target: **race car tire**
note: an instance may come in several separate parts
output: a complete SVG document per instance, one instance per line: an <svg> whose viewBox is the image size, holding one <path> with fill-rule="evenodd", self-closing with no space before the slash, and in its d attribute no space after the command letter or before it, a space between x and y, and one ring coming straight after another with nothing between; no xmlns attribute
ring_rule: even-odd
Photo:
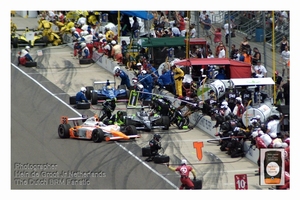
<svg viewBox="0 0 300 200"><path fill-rule="evenodd" d="M168 163L170 161L170 157L166 155L156 155L153 159L154 163Z"/></svg>
<svg viewBox="0 0 300 200"><path fill-rule="evenodd" d="M92 86L86 86L86 93L85 94L87 99L90 100L91 100L91 96L94 89L94 87Z"/></svg>
<svg viewBox="0 0 300 200"><path fill-rule="evenodd" d="M90 103L88 102L79 102L76 104L76 108L79 109L90 109Z"/></svg>
<svg viewBox="0 0 300 200"><path fill-rule="evenodd" d="M69 138L70 136L70 135L69 131L71 127L70 124L60 124L58 128L58 134L60 138Z"/></svg>
<svg viewBox="0 0 300 200"><path fill-rule="evenodd" d="M45 45L45 47L48 46L49 42L49 40L47 36L43 36L42 39L43 43L45 43L44 47Z"/></svg>
<svg viewBox="0 0 300 200"><path fill-rule="evenodd" d="M75 105L76 103L76 96L70 96L69 99L69 104L71 105Z"/></svg>
<svg viewBox="0 0 300 200"><path fill-rule="evenodd" d="M126 85L118 85L117 89L122 89L126 90Z"/></svg>
<svg viewBox="0 0 300 200"><path fill-rule="evenodd" d="M91 64L92 63L92 59L86 58L81 58L83 59L79 59L79 64L83 65L86 64Z"/></svg>
<svg viewBox="0 0 300 200"><path fill-rule="evenodd" d="M91 104L93 105L97 105L98 101L98 96L97 92L92 92L91 97Z"/></svg>
<svg viewBox="0 0 300 200"><path fill-rule="evenodd" d="M16 37L14 37L12 41L12 44L13 48L18 48L18 40L20 40Z"/></svg>
<svg viewBox="0 0 300 200"><path fill-rule="evenodd" d="M150 147L143 147L142 150L142 156L144 157L151 156L151 154Z"/></svg>
<svg viewBox="0 0 300 200"><path fill-rule="evenodd" d="M184 120L184 126L188 126L190 121L189 122L189 118L188 117L184 118L185 122Z"/></svg>
<svg viewBox="0 0 300 200"><path fill-rule="evenodd" d="M25 65L25 67L37 67L37 62L26 62Z"/></svg>
<svg viewBox="0 0 300 200"><path fill-rule="evenodd" d="M126 118L125 121L125 125L128 126L132 125L135 126L135 127L140 125L138 122L134 121L129 118Z"/></svg>
<svg viewBox="0 0 300 200"><path fill-rule="evenodd" d="M202 180L196 179L197 180L192 180L192 181L194 184L194 189L202 189Z"/></svg>
<svg viewBox="0 0 300 200"><path fill-rule="evenodd" d="M125 131L126 135L137 135L137 130L135 126L131 125L127 126L126 125Z"/></svg>
<svg viewBox="0 0 300 200"><path fill-rule="evenodd" d="M162 129L165 130L169 130L170 124L170 118L167 116L162 116L162 126L166 126Z"/></svg>
<svg viewBox="0 0 300 200"><path fill-rule="evenodd" d="M92 132L92 141L96 143L99 143L103 141L104 139L104 131L103 133L102 129L94 129Z"/></svg>

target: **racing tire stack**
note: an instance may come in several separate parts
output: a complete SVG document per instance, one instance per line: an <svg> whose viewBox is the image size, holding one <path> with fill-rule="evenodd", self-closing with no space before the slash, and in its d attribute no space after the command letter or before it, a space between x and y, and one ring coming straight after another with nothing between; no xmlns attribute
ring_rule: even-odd
<svg viewBox="0 0 300 200"><path fill-rule="evenodd" d="M76 105L76 96L70 96L69 99L69 104L72 105Z"/></svg>
<svg viewBox="0 0 300 200"><path fill-rule="evenodd" d="M192 181L194 184L194 189L202 189L202 180L196 179L197 180L192 180Z"/></svg>
<svg viewBox="0 0 300 200"><path fill-rule="evenodd" d="M90 109L90 103L88 102L80 102L76 104L76 108L79 109Z"/></svg>
<svg viewBox="0 0 300 200"><path fill-rule="evenodd" d="M79 59L79 64L83 65L88 64L94 63L92 59L84 58L83 59Z"/></svg>
<svg viewBox="0 0 300 200"><path fill-rule="evenodd" d="M170 157L166 155L156 155L153 159L154 163L158 164L161 163L168 163L170 161Z"/></svg>
<svg viewBox="0 0 300 200"><path fill-rule="evenodd" d="M151 154L150 147L143 147L142 150L142 156L145 157L151 156Z"/></svg>
<svg viewBox="0 0 300 200"><path fill-rule="evenodd" d="M25 67L37 67L37 62L26 62L25 65Z"/></svg>

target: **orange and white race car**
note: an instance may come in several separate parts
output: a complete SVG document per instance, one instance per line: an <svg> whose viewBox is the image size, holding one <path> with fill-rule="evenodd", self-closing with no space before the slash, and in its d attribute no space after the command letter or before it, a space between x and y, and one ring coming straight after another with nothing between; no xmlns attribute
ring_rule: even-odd
<svg viewBox="0 0 300 200"><path fill-rule="evenodd" d="M127 126L111 125L106 125L98 120L99 119L97 115L89 118L84 116L81 117L69 118L66 116L61 116L60 120L60 124L58 127L58 134L60 138L69 138L84 139L91 140L96 143L104 141L121 140L128 140L141 137L137 133L136 127L131 125ZM73 127L68 123L73 120ZM80 125L79 123L80 121L84 122Z"/></svg>

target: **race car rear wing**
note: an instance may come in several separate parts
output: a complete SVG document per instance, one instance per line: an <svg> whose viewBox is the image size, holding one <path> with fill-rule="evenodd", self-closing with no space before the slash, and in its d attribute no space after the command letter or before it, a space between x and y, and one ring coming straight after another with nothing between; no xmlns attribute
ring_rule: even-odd
<svg viewBox="0 0 300 200"><path fill-rule="evenodd" d="M79 123L77 122L80 120L82 120L82 122L87 121L85 120L89 117L87 115L83 115L80 117L69 118L66 116L61 116L60 120L60 124L67 124L70 122L68 121L73 121L74 123L74 125Z"/></svg>

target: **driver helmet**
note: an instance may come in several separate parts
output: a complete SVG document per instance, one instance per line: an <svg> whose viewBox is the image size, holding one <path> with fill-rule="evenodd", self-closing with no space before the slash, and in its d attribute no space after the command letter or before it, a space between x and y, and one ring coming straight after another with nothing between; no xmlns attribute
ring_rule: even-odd
<svg viewBox="0 0 300 200"><path fill-rule="evenodd" d="M186 165L187 164L187 160L183 159L181 161L181 165Z"/></svg>
<svg viewBox="0 0 300 200"><path fill-rule="evenodd" d="M106 89L107 87L107 90L111 90L112 88L112 86L111 85L107 85Z"/></svg>
<svg viewBox="0 0 300 200"><path fill-rule="evenodd" d="M120 72L120 67L119 66L115 66L114 68L114 72L115 74Z"/></svg>
<svg viewBox="0 0 300 200"><path fill-rule="evenodd" d="M161 138L162 137L158 134L154 134L153 139L154 139L159 142L159 141Z"/></svg>
<svg viewBox="0 0 300 200"><path fill-rule="evenodd" d="M84 92L86 92L86 88L85 87L81 87L81 91Z"/></svg>

